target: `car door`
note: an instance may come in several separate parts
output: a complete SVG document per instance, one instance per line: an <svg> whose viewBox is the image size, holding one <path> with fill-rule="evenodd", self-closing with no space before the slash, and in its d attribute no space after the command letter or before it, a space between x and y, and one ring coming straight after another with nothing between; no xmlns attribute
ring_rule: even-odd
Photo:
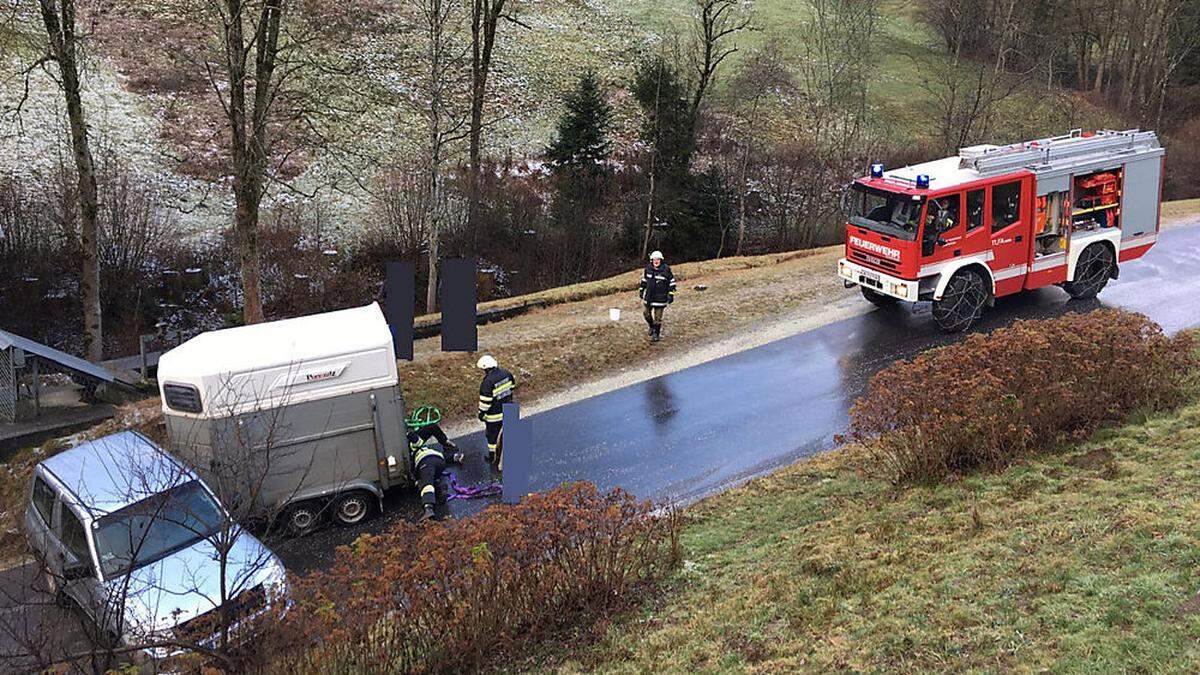
<svg viewBox="0 0 1200 675"><path fill-rule="evenodd" d="M955 193L929 199L925 214L925 219L922 229L922 251L921 268L939 266L936 264L959 258L963 253L963 242L965 229L962 217L962 193Z"/></svg>
<svg viewBox="0 0 1200 675"><path fill-rule="evenodd" d="M98 581L89 542L83 521L70 505L60 499L57 534L63 554L61 558L63 566L64 591L84 609L95 617L98 599L95 595L97 591ZM70 570L80 570L72 575Z"/></svg>
<svg viewBox="0 0 1200 675"><path fill-rule="evenodd" d="M35 472L31 485L30 500L25 513L25 530L27 539L32 551L49 564L51 558L57 559L58 549L50 550L55 543L54 538L55 509L58 502L58 494L40 473Z"/></svg>

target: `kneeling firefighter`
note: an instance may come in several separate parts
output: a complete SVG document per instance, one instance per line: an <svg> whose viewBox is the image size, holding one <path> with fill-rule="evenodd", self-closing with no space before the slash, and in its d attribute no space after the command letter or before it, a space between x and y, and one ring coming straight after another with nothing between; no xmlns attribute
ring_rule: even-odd
<svg viewBox="0 0 1200 675"><path fill-rule="evenodd" d="M511 402L516 386L515 378L510 372L498 366L496 359L490 355L484 355L477 361L477 367L485 372L480 386L478 419L485 423L485 432L488 450L487 459L499 469L503 470L502 451L502 442L503 404Z"/></svg>
<svg viewBox="0 0 1200 675"><path fill-rule="evenodd" d="M447 463L447 453L451 453L449 460L461 464L462 455L437 424L441 417L440 411L432 406L420 406L406 419L407 437L415 481L419 489L424 511L421 521L434 518L436 505L446 502L446 491L442 481ZM428 444L429 438L436 438L440 445L440 449Z"/></svg>
<svg viewBox="0 0 1200 675"><path fill-rule="evenodd" d="M430 405L423 405L414 410L406 420L407 433L410 450L414 451L420 446L426 445L432 439L436 440L441 447L447 460L453 463L461 464L463 459L463 453L459 452L457 445L450 440L440 426L441 413L439 409Z"/></svg>

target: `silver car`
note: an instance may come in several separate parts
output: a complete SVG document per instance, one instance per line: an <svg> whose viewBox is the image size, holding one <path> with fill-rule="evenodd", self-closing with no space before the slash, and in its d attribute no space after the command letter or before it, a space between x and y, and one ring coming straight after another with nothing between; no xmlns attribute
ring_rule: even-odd
<svg viewBox="0 0 1200 675"><path fill-rule="evenodd" d="M25 519L27 537L34 554L42 560L50 592L69 597L84 611L105 640L128 647L146 647L144 655L164 659L191 644L212 648L221 633L218 608L226 604L233 619L223 634L245 636L246 621L268 610L272 602L288 602L285 572L280 560L253 536L237 527L207 485L190 469L139 433L127 431L84 443L42 461L35 469Z"/></svg>

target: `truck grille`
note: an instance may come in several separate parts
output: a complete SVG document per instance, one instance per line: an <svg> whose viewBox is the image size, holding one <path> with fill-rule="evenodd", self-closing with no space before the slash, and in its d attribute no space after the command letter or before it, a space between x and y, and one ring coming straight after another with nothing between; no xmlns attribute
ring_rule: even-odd
<svg viewBox="0 0 1200 675"><path fill-rule="evenodd" d="M895 272L898 268L898 264L894 262L885 260L865 253L855 249L851 249L851 257L856 261L869 266L891 272Z"/></svg>
<svg viewBox="0 0 1200 675"><path fill-rule="evenodd" d="M174 635L183 642L201 643L220 632L222 617L221 608L217 607L180 624L174 628ZM247 618L256 614L266 606L266 591L261 583L243 592L227 602L230 627Z"/></svg>

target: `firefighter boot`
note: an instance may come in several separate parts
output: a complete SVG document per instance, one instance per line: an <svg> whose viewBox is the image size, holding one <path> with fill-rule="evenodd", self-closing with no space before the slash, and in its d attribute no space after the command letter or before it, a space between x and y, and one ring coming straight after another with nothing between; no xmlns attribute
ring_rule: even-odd
<svg viewBox="0 0 1200 675"><path fill-rule="evenodd" d="M661 337L661 324L656 324L652 327L651 334L651 341L656 343L660 341Z"/></svg>
<svg viewBox="0 0 1200 675"><path fill-rule="evenodd" d="M424 511L418 522L425 522L434 519L435 515L434 507L428 504L424 506Z"/></svg>

